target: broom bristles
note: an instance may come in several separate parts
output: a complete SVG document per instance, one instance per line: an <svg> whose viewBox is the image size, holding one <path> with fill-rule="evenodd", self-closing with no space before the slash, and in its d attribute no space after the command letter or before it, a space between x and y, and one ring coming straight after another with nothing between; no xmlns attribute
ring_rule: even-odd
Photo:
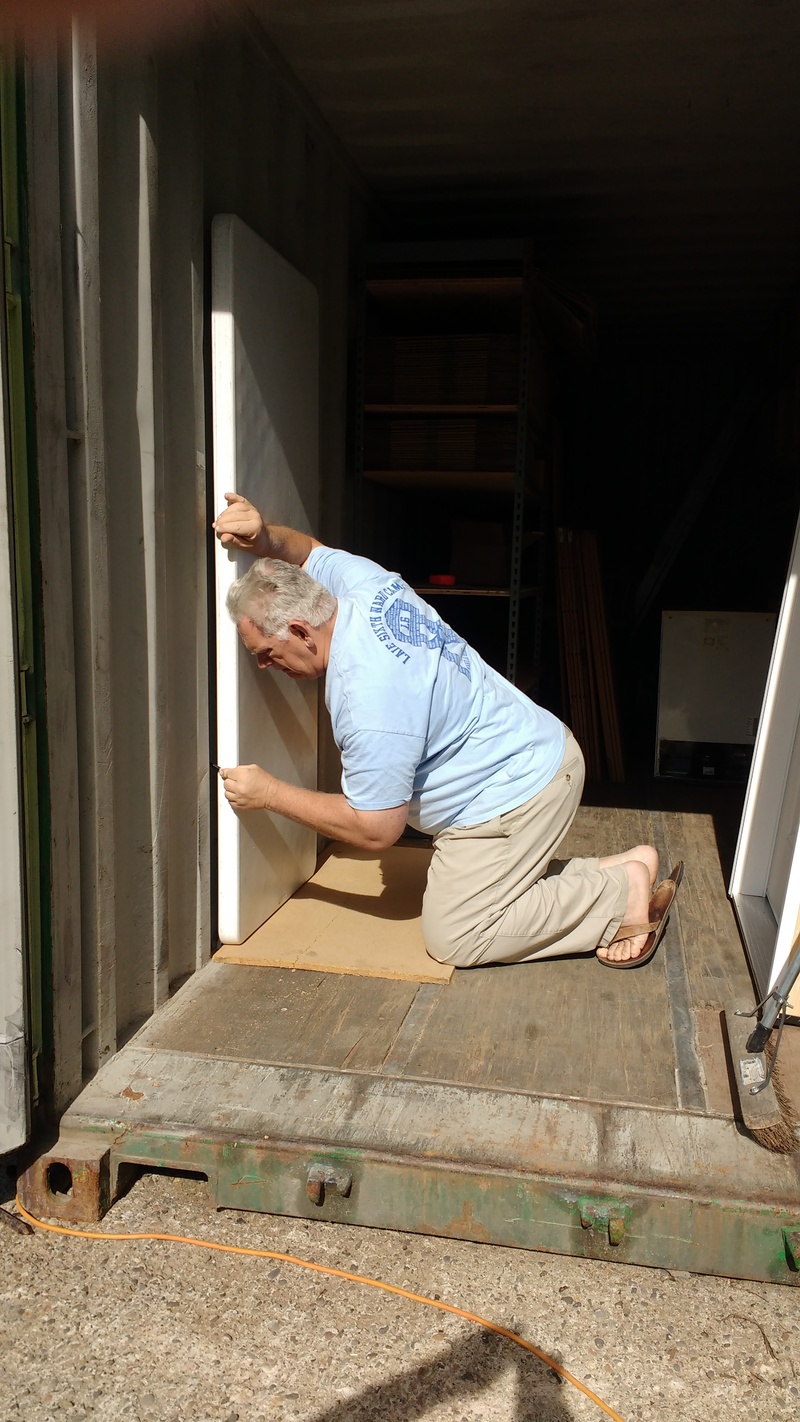
<svg viewBox="0 0 800 1422"><path fill-rule="evenodd" d="M797 1135L798 1115L786 1089L779 1065L775 1064L770 1081L780 1114L780 1121L768 1126L750 1128L750 1133L759 1144L774 1153L789 1154L796 1150L799 1144ZM774 1046L772 1036L767 1041L764 1055L769 1066L774 1054Z"/></svg>

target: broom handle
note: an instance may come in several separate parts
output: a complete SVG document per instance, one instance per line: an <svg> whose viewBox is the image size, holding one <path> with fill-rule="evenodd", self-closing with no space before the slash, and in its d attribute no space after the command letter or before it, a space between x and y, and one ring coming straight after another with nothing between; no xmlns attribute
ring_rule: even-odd
<svg viewBox="0 0 800 1422"><path fill-rule="evenodd" d="M800 974L800 932L793 945L791 954L780 976L771 990L770 998L787 999L796 980ZM776 1006L776 1015L780 1002Z"/></svg>
<svg viewBox="0 0 800 1422"><path fill-rule="evenodd" d="M787 1000L793 986L800 973L800 932L793 943L792 952L781 974L765 1000L760 1021L749 1038L747 1045L748 1051L755 1052L763 1051L770 1034L778 1018L785 1014Z"/></svg>

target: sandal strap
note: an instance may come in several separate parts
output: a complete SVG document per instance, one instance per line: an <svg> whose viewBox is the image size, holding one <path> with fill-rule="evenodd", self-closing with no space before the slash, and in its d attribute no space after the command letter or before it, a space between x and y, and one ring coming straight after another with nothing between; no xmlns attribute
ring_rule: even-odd
<svg viewBox="0 0 800 1422"><path fill-rule="evenodd" d="M621 941L652 932L660 925L656 922L641 924L624 924L619 927L615 936L607 946Z"/></svg>

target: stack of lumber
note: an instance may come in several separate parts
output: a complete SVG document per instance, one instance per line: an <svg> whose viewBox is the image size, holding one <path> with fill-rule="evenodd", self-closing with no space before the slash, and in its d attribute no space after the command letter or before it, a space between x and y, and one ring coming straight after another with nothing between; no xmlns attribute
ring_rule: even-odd
<svg viewBox="0 0 800 1422"><path fill-rule="evenodd" d="M514 420L501 417L484 418L480 421L474 418L414 418L379 420L371 417L365 433L365 461L367 469L420 470L513 470L516 456L516 430Z"/></svg>
<svg viewBox="0 0 800 1422"><path fill-rule="evenodd" d="M584 753L587 780L607 779L620 784L624 779L623 758L596 535L585 530L557 529L557 587L562 686L567 719Z"/></svg>
<svg viewBox="0 0 800 1422"><path fill-rule="evenodd" d="M389 449L389 467L393 469L434 469L443 468L467 470L476 468L477 420L456 418L451 420L423 419L391 420L388 427Z"/></svg>
<svg viewBox="0 0 800 1422"><path fill-rule="evenodd" d="M445 403L462 404L514 404L518 398L518 338L514 335L498 334L379 337L370 342L365 371L366 403L427 404Z"/></svg>

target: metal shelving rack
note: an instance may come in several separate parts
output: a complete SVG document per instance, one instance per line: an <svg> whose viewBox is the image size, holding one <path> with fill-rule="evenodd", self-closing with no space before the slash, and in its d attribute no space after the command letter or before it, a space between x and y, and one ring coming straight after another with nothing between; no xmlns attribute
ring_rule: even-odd
<svg viewBox="0 0 800 1422"><path fill-rule="evenodd" d="M470 620L478 602L508 609L502 634L506 651L489 658L513 682L532 694L537 693L541 658L546 489L535 489L532 475L534 442L546 447L546 430L533 428L531 413L531 348L535 326L531 298L532 263L528 243L496 242L390 243L367 247L361 297L361 316L356 369L355 454L358 513L363 514L368 488L377 486L413 500L425 494L479 504L482 496L495 510L499 496L507 497L509 508L503 520L507 530L508 575L502 586L459 585L450 587L434 586L424 578L413 580L416 591L441 609L449 621L470 640ZM436 399L441 391L432 390L430 400L367 399L367 375L375 336L370 324L370 303L379 303L408 322L410 310L426 312L429 329L437 303L444 310L448 303L461 303L462 316L474 304L477 319L496 316L495 302L516 305L517 367L517 399L495 402ZM503 469L425 468L378 467L366 457L366 433L385 419L410 419L423 420L464 418L477 420L515 419L513 462ZM376 556L374 530L362 516L358 535L364 552Z"/></svg>

